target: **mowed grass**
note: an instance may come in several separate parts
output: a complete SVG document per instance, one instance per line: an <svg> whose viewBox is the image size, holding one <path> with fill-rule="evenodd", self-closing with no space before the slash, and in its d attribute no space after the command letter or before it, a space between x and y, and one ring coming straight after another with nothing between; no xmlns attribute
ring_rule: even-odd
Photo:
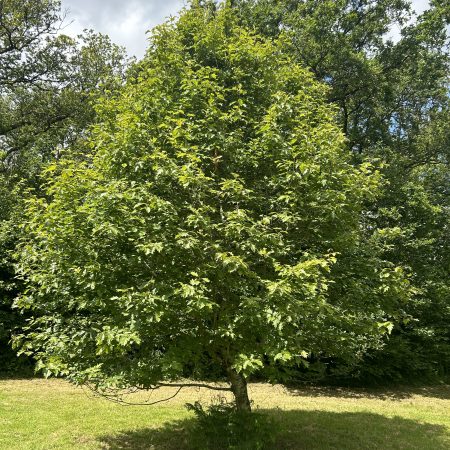
<svg viewBox="0 0 450 450"><path fill-rule="evenodd" d="M250 389L254 406L272 416L279 430L275 449L327 449L348 450L375 449L380 450L397 449L437 450L450 448L450 386L404 390L374 390L314 388L292 389L264 384L251 384ZM95 398L83 389L76 388L61 380L0 380L0 450L99 449L142 449L181 450L190 448L187 431L194 423L193 415L184 408L185 403L200 400L206 404L212 401L217 394L205 389L185 389L173 400L153 406L122 406L99 398ZM132 400L160 399L174 394L173 387L157 393L136 395Z"/></svg>

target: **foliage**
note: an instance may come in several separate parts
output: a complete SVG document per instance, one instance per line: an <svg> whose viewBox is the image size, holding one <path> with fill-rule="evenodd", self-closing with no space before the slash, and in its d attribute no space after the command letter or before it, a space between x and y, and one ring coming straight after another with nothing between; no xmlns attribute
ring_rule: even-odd
<svg viewBox="0 0 450 450"><path fill-rule="evenodd" d="M368 226L384 239L384 258L396 265L409 266L416 295L403 312L409 320L394 328L395 339L388 341L382 353L374 353L359 370L360 376L365 377L378 372L378 380L430 376L440 377L450 370L450 337L448 324L449 304L449 269L448 164L449 82L450 64L448 27L450 20L450 7L447 1L432 1L429 9L419 16L413 14L409 1L389 0L333 1L239 0L234 3L242 22L266 35L277 36L282 32L289 37L286 49L294 59L310 68L315 77L329 85L328 100L339 108L339 121L353 151L355 164L376 158L385 162L382 172L387 182L382 193L370 207L372 223ZM400 37L394 43L387 35L393 30L400 30ZM405 352L411 356L405 365Z"/></svg>
<svg viewBox="0 0 450 450"><path fill-rule="evenodd" d="M0 349L1 371L15 368L15 358L8 344L12 330L21 323L20 316L11 310L12 299L22 290L14 276L11 253L15 248L21 209L20 202L24 195L20 190L30 186L39 187L38 178L42 165L59 158L65 149L85 134L86 127L96 119L92 103L99 94L106 95L119 87L123 80L124 69L127 62L122 49L112 44L106 36L87 31L77 41L61 34L62 17L59 12L60 2L51 0L27 1L0 0L0 265Z"/></svg>
<svg viewBox="0 0 450 450"><path fill-rule="evenodd" d="M352 0L325 1L309 0L294 2L287 0L237 0L237 7L241 12L241 20L261 33L276 36L283 30L290 38L290 51L297 60L309 67L316 77L330 86L329 100L339 106L341 124L350 146L355 152L362 153L374 152L380 144L397 151L402 143L405 153L431 112L448 103L448 38L445 27L450 19L450 8L444 1L436 1L428 11L410 24L411 13L410 2L405 0L363 0L356 2ZM390 30L401 28L401 37L395 44L385 36Z"/></svg>
<svg viewBox="0 0 450 450"><path fill-rule="evenodd" d="M325 103L326 88L283 52L283 41L266 40L236 25L235 15L228 6L214 10L195 5L175 20L155 29L148 52L138 71L119 96L101 99L97 108L100 119L87 143L93 155L81 162L65 160L47 167L45 193L29 199L20 250L19 270L29 287L16 305L32 314L26 333L16 339L22 353L34 355L45 374L64 375L76 383L91 383L97 388L126 387L150 388L162 380L177 380L188 365L199 372L212 364L237 381L246 397L245 379L254 373L266 369L272 379L289 376L287 369L305 364L309 354L328 354L355 359L380 342L398 316L399 305L408 299L409 291L402 269L379 259L377 245L362 237L371 231L365 226L364 204L375 196L381 180L369 164L352 167L342 134L334 124L335 110Z"/></svg>
<svg viewBox="0 0 450 450"><path fill-rule="evenodd" d="M396 228L400 230L392 240L385 254L390 261L410 266L412 275L411 281L416 288L415 301L410 303L407 312L412 319L400 327L395 332L396 339L390 341L382 354L375 354L363 370L369 373L377 370L373 364L390 368L389 378L396 380L403 379L411 380L419 378L443 378L450 374L450 329L448 325L450 317L450 286L449 281L450 263L449 240L450 208L448 191L449 181L448 163L450 138L448 128L449 116L448 109L438 112L421 132L415 145L415 157L411 158L399 155L395 158L397 165L390 168L388 175L391 180L390 190L386 192L380 205L383 209L376 224L381 228ZM393 366L398 368L392 372Z"/></svg>

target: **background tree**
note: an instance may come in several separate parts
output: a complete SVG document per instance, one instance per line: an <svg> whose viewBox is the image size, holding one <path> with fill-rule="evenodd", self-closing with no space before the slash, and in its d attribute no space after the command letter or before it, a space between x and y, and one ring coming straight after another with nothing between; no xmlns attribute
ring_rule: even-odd
<svg viewBox="0 0 450 450"><path fill-rule="evenodd" d="M354 153L355 164L376 158L385 162L383 174L388 181L381 196L370 206L372 221L368 226L383 236L384 256L387 260L410 268L416 296L403 313L412 320L398 325L383 351L372 356L360 370L362 376L397 380L403 377L441 376L450 371L450 329L448 325L450 265L448 231L448 149L449 73L449 37L450 7L447 1L432 1L430 8L418 17L413 14L408 0L340 0L336 1L240 0L235 3L242 22L266 35L277 36L282 32L289 36L289 51L296 61L309 67L316 78L330 85L328 101L338 106L340 124ZM392 29L401 33L395 43L387 38Z"/></svg>
<svg viewBox="0 0 450 450"><path fill-rule="evenodd" d="M311 354L357 358L390 329L400 303L408 297L408 286L400 269L377 258L378 247L363 239L363 203L374 196L380 181L367 165L352 167L342 134L334 124L335 110L324 102L327 89L283 52L282 41L266 40L236 25L236 18L230 7L206 8L196 4L177 19L156 29L141 68L118 97L100 100L98 110L101 118L88 142L93 157L83 163L64 161L46 168L46 194L29 199L19 267L28 287L17 304L32 315L25 334L16 339L23 352L34 356L47 374L63 375L77 383L88 383L99 389L131 387L150 389L186 375L200 376L213 367L228 378L238 409L250 410L246 381L251 374L263 370L273 379L289 377L289 368L301 366Z"/></svg>
<svg viewBox="0 0 450 450"><path fill-rule="evenodd" d="M12 370L15 366L15 355L11 352L9 344L11 330L20 322L18 315L11 310L12 299L21 291L14 277L11 254L17 240L17 225L21 209L19 202L23 196L19 189L19 181L22 188L39 185L38 177L43 165L61 156L62 150L70 146L85 133L86 127L96 119L92 104L96 96L115 90L122 82L127 62L123 50L112 44L106 36L86 31L77 41L61 34L63 19L58 1L26 1L0 0L0 260L0 370Z"/></svg>

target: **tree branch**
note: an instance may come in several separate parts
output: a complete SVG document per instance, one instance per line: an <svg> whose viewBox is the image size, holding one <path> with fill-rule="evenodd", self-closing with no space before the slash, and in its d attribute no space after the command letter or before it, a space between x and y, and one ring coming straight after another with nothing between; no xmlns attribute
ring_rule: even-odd
<svg viewBox="0 0 450 450"><path fill-rule="evenodd" d="M162 387L174 387L178 388L174 394L166 398L150 402L129 402L122 399L119 394L120 390L116 390L117 394L102 393L87 383L83 384L96 396L98 396L115 403L127 406L149 406L168 401L176 397L183 388L188 387L206 388L211 390L226 391L231 392L231 387L226 387L214 386L204 383L159 383L152 387L145 389L153 391L161 388ZM140 389L136 388L128 393L135 393Z"/></svg>
<svg viewBox="0 0 450 450"><path fill-rule="evenodd" d="M207 384L201 383L158 383L157 387L192 387L205 388L213 390L224 391L231 391L231 388L229 387L212 386Z"/></svg>

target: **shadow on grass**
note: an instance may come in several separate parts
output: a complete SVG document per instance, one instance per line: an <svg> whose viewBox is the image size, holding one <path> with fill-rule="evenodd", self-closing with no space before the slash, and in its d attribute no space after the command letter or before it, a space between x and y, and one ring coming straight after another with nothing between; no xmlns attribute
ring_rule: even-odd
<svg viewBox="0 0 450 450"><path fill-rule="evenodd" d="M410 398L417 395L427 397L450 400L450 385L433 385L431 386L403 386L389 389L385 387L375 388L355 388L312 386L291 387L287 387L289 394L294 396L315 397L355 398L369 398L383 400L397 400Z"/></svg>
<svg viewBox="0 0 450 450"><path fill-rule="evenodd" d="M397 450L402 449L409 450L418 449L448 450L450 446L450 439L444 426L425 424L397 417L389 418L381 415L363 412L353 413L344 412L304 411L300 410L290 411L268 410L264 412L272 416L279 429L275 445L266 448L276 450L298 450L302 449L315 450L361 450L370 449ZM154 429L150 428L126 432L112 436L103 436L100 440L103 448L114 450L190 450L194 448L201 450L223 450L215 444L192 447L189 432L195 424L195 419L187 419L181 421L171 422L160 428Z"/></svg>

